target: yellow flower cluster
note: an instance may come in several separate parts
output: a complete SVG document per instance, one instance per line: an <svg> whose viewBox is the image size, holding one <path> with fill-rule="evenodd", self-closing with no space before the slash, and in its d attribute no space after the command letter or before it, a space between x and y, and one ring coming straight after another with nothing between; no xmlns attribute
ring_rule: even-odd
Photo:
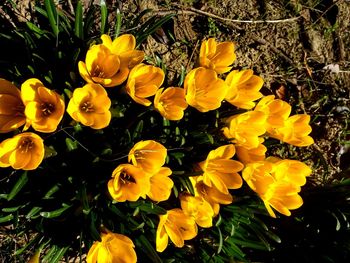
<svg viewBox="0 0 350 263"><path fill-rule="evenodd" d="M167 151L165 147L159 143L152 140L148 140L146 141L141 141L135 144L128 154L128 160L133 164L121 164L113 171L112 176L108 183L108 189L110 194L113 199L119 202L130 201L136 201L141 197L145 199L147 195L151 200L159 202L167 200L170 196L173 185L173 181L169 177L172 173L171 169L167 167L163 167L167 155Z"/></svg>
<svg viewBox="0 0 350 263"><path fill-rule="evenodd" d="M108 94L110 88L120 85L125 82L125 91L133 101L147 107L152 105L151 97L153 97L153 108L168 120L178 121L183 118L188 105L203 113L218 109L224 101L246 111L226 118L221 126L222 136L228 143L210 151L205 160L195 165L194 170L201 175L189 177L194 189L194 195L183 191L179 196L181 208L174 208L159 216L159 222L156 234L156 250L160 252L165 250L170 239L176 247L183 247L185 241L194 238L198 232L198 226L206 228L213 226L213 218L218 215L221 205L231 204L234 200L229 190L241 188L244 180L248 185L263 201L269 214L276 217L272 208L285 215L290 215L290 210L300 207L303 202L299 194L308 177L311 173L311 169L303 163L295 160L283 160L273 157L266 158L267 149L263 144L266 136L297 146L310 146L314 141L309 135L311 131L309 115L301 114L291 115L291 106L286 102L276 98L272 95L264 97L260 91L264 81L250 69L240 70L232 70L235 59L234 43L230 42L217 43L213 38L203 41L200 50L199 67L192 69L185 77L183 87L162 87L166 75L161 68L142 63L145 52L136 49L136 38L128 33L113 40L107 35L101 35L102 43L90 46L85 59L77 64L81 77L88 83L74 90L65 110L73 120L93 129L103 129L110 124L112 117L111 109L112 102ZM44 142L38 134L26 131L31 128L38 133L51 133L56 131L64 115L65 105L63 98L56 92L47 88L39 79L31 78L23 83L20 90L8 81L0 78L0 133L12 132L24 125L23 132L5 140L0 143L0 167L11 167L15 169L32 170L38 168L44 157ZM118 164L106 186L111 197L115 202L135 201L148 198L156 203L169 200L174 183L170 177L173 171L166 166L167 148L155 140L144 140L136 143L128 153L128 163ZM126 236L106 231L101 234L101 241L96 241L92 246L87 256L87 262L136 262L136 255L133 242Z"/></svg>
<svg viewBox="0 0 350 263"><path fill-rule="evenodd" d="M306 183L306 177L311 174L311 169L303 163L295 160L282 160L273 157L269 157L265 161L261 161L247 164L242 173L244 179L250 187L250 188L256 192L263 201L267 210L272 217L276 217L276 216L272 209L273 208L282 214L288 216L292 214L289 210L299 208L303 203L303 199L297 194L301 191L301 187Z"/></svg>

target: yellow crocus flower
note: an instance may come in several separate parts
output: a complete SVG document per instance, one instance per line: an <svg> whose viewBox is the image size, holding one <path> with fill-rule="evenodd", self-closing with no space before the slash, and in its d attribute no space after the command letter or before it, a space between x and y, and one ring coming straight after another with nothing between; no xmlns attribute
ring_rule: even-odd
<svg viewBox="0 0 350 263"><path fill-rule="evenodd" d="M89 250L88 254L86 259L87 263L133 263L137 262L137 256L134 247L135 247L131 239L124 235L110 232L109 231L105 233L101 233L101 241L95 241Z"/></svg>
<svg viewBox="0 0 350 263"><path fill-rule="evenodd" d="M108 189L110 194L113 199L119 202L131 201L135 201L144 196L149 192L150 188L150 175L146 173L140 168L130 164L121 164L113 171L112 176L108 183Z"/></svg>
<svg viewBox="0 0 350 263"><path fill-rule="evenodd" d="M262 78L258 76L254 75L253 71L249 69L240 71L236 70L229 73L226 78L225 81L228 87L228 90L225 99L227 101L233 105L239 108L246 109L252 109L255 105L254 101L264 96L260 92L264 82Z"/></svg>
<svg viewBox="0 0 350 263"><path fill-rule="evenodd" d="M0 167L8 167L10 166L15 169L29 170L33 170L37 168L43 160L44 156L44 146L43 141L41 137L34 133L28 132L18 134L11 138L5 140L0 143Z"/></svg>
<svg viewBox="0 0 350 263"><path fill-rule="evenodd" d="M213 70L200 67L192 70L186 75L184 83L185 97L188 104L196 109L201 112L207 112L211 110L214 110L220 107L222 101L225 97L227 92L227 86L223 80L217 77L217 73Z"/></svg>
<svg viewBox="0 0 350 263"><path fill-rule="evenodd" d="M273 208L283 215L290 216L291 214L290 210L297 209L303 204L303 200L298 194L301 190L301 186L306 183L305 177L311 175L311 169L301 162L293 160L280 160L276 158L269 158L265 161L262 161L246 164L245 168L242 173L242 176L252 190L256 192L263 201L268 212L273 217L277 217L272 209Z"/></svg>
<svg viewBox="0 0 350 263"><path fill-rule="evenodd" d="M146 99L147 98L155 95L157 91L163 83L165 75L161 68L150 65L146 65L141 63L133 68L130 72L126 86L126 90L130 97L136 102L140 104L145 106L149 106L152 104L150 100Z"/></svg>
<svg viewBox="0 0 350 263"><path fill-rule="evenodd" d="M111 113L109 110L111 103L106 91L103 87L97 84L89 83L82 87L74 90L72 97L69 102L67 109L68 114L76 121L81 123L86 126L89 126L94 129L101 129L106 127L109 125L111 118Z"/></svg>
<svg viewBox="0 0 350 263"><path fill-rule="evenodd" d="M131 69L138 64L144 59L144 52L139 50L135 50L136 44L136 40L134 36L130 34L125 34L120 36L113 40L108 35L104 34L101 36L102 44L110 50L112 54L118 55L120 62L120 68L126 69Z"/></svg>
<svg viewBox="0 0 350 263"><path fill-rule="evenodd" d="M177 87L170 87L166 89L162 88L158 90L155 96L154 101L154 106L157 111L165 118L169 120L178 120L182 119L184 115L184 111L188 105L185 99L184 89Z"/></svg>
<svg viewBox="0 0 350 263"><path fill-rule="evenodd" d="M27 120L25 130L32 126L34 130L45 133L53 132L55 131L63 116L65 109L65 105L63 99L56 92L45 87L41 81L35 78L31 78L24 82L21 87L21 94L22 100L25 106L25 113Z"/></svg>
<svg viewBox="0 0 350 263"><path fill-rule="evenodd" d="M235 61L236 57L234 50L234 42L227 42L217 43L214 38L210 38L210 39L203 41L201 45L199 59L199 63L201 67L203 67L215 70L218 74L225 73L231 70L232 68L231 64Z"/></svg>
<svg viewBox="0 0 350 263"><path fill-rule="evenodd" d="M195 177L190 177L191 183L192 183L194 188L195 196L199 196L205 199L211 206L214 212L215 217L219 212L220 208L220 204L224 204L227 205L232 203L233 199L232 195L229 193L224 193L218 190L214 185L210 187L203 183L203 176L197 176Z"/></svg>
<svg viewBox="0 0 350 263"><path fill-rule="evenodd" d="M134 145L132 149L129 152L128 157L128 161L134 165L140 168L148 174L153 175L158 172L165 162L167 154L167 149L161 144L153 140L147 140L145 141L140 141Z"/></svg>
<svg viewBox="0 0 350 263"><path fill-rule="evenodd" d="M231 144L227 145L221 146L214 150L210 151L205 161L199 164L203 172L203 183L210 187L213 185L221 192L227 194L229 189L239 189L242 185L242 177L237 173L243 169L243 164L237 161L231 159L235 154L235 149L234 145Z"/></svg>
<svg viewBox="0 0 350 263"><path fill-rule="evenodd" d="M174 184L173 182L169 177L172 173L171 169L167 167L161 167L159 171L150 177L150 189L147 195L151 200L158 202L164 201L168 200L172 189Z"/></svg>
<svg viewBox="0 0 350 263"><path fill-rule="evenodd" d="M228 139L232 142L239 146L245 147L246 149L250 149L258 147L261 139L258 137L262 135L266 132L266 120L267 116L263 112L255 111L249 111L244 113L235 115L230 117L225 121L227 126L222 129L223 133L226 137Z"/></svg>
<svg viewBox="0 0 350 263"><path fill-rule="evenodd" d="M181 194L180 197L181 207L183 211L186 215L192 216L197 224L202 227L204 228L208 228L212 226L212 219L214 216L214 211L212 207L209 202L206 201L203 197L199 196L194 196L187 194Z"/></svg>
<svg viewBox="0 0 350 263"><path fill-rule="evenodd" d="M21 97L21 93L19 89L9 81L0 78L0 133L4 133L12 131L16 129L25 124L26 118L24 112L25 107L22 101Z"/></svg>
<svg viewBox="0 0 350 263"><path fill-rule="evenodd" d="M160 218L156 234L156 250L159 252L163 252L166 248L168 244L169 237L173 243L177 247L184 247L184 240L189 240L193 238L197 235L198 231L197 226L193 217L186 215L180 208L176 208L167 211L166 215L160 215L159 218Z"/></svg>

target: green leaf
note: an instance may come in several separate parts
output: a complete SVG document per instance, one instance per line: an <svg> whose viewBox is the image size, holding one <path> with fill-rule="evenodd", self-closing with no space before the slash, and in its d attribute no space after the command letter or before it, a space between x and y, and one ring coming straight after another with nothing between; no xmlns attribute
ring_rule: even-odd
<svg viewBox="0 0 350 263"><path fill-rule="evenodd" d="M60 260L64 255L68 249L69 247L67 246L65 247L63 247L57 250L51 258L50 261L50 263L58 263Z"/></svg>
<svg viewBox="0 0 350 263"><path fill-rule="evenodd" d="M12 200L18 193L26 184L28 181L27 171L26 170L18 180L8 195L7 198L8 201Z"/></svg>
<svg viewBox="0 0 350 263"><path fill-rule="evenodd" d="M219 227L217 227L218 232L219 236L219 245L217 250L217 254L219 254L221 252L223 244L223 239L221 231Z"/></svg>
<svg viewBox="0 0 350 263"><path fill-rule="evenodd" d="M12 207L2 208L2 211L8 213L16 212L17 210L25 206L26 205L20 205L18 206Z"/></svg>
<svg viewBox="0 0 350 263"><path fill-rule="evenodd" d="M48 191L43 198L44 199L50 199L53 194L57 192L60 188L61 185L59 184L55 184L52 188L48 190Z"/></svg>
<svg viewBox="0 0 350 263"><path fill-rule="evenodd" d="M34 206L36 207L34 207L26 214L26 218L29 219L33 219L39 217L39 216L40 215L36 216L42 209L42 207Z"/></svg>
<svg viewBox="0 0 350 263"><path fill-rule="evenodd" d="M14 252L14 256L17 256L21 254L30 247L34 245L40 241L41 237L38 233L35 237L25 244L22 248L18 249Z"/></svg>
<svg viewBox="0 0 350 263"><path fill-rule="evenodd" d="M158 29L165 23L171 19L176 14L169 14L160 19L156 22L155 23L151 22L148 28L146 29L141 28L138 32L136 40L138 46L150 35L152 34Z"/></svg>
<svg viewBox="0 0 350 263"><path fill-rule="evenodd" d="M53 0L44 0L44 3L48 18L53 32L57 39L59 33L58 22L58 17L56 7Z"/></svg>
<svg viewBox="0 0 350 263"><path fill-rule="evenodd" d="M68 151L72 151L77 149L78 145L79 144L75 141L74 141L70 138L66 138L65 141L67 148Z"/></svg>
<svg viewBox="0 0 350 263"><path fill-rule="evenodd" d="M157 215L162 214L166 214L166 210L155 204L150 202L142 202L141 204L138 202L134 202L136 203L130 203L130 207L134 208L136 207L140 209L140 210L145 212L149 214L155 214Z"/></svg>
<svg viewBox="0 0 350 263"><path fill-rule="evenodd" d="M56 210L55 210L48 212L41 212L40 215L45 218L53 218L58 217L71 207L73 206L71 205L63 204L63 207Z"/></svg>
<svg viewBox="0 0 350 263"><path fill-rule="evenodd" d="M78 38L82 39L84 38L83 33L83 9L81 1L79 0L77 3L75 11L75 24L74 28L75 34Z"/></svg>
<svg viewBox="0 0 350 263"><path fill-rule="evenodd" d="M104 34L106 30L106 25L108 21L108 12L106 4L107 3L103 0L101 0L100 6L101 14L101 34Z"/></svg>
<svg viewBox="0 0 350 263"><path fill-rule="evenodd" d="M140 241L141 245L141 249L145 251L145 252L149 258L149 261L155 263L162 263L162 261L158 254L148 240L144 235L142 235L136 240Z"/></svg>
<svg viewBox="0 0 350 263"><path fill-rule="evenodd" d="M116 13L116 17L115 32L115 38L119 36L121 28L121 23L122 17L121 13L119 9L117 9Z"/></svg>
<svg viewBox="0 0 350 263"><path fill-rule="evenodd" d="M3 223L11 221L14 217L14 215L13 214L9 214L9 215L2 217L0 217L0 223Z"/></svg>
<svg viewBox="0 0 350 263"><path fill-rule="evenodd" d="M141 136L141 134L143 130L143 120L140 120L135 129L132 135L132 138L135 139Z"/></svg>

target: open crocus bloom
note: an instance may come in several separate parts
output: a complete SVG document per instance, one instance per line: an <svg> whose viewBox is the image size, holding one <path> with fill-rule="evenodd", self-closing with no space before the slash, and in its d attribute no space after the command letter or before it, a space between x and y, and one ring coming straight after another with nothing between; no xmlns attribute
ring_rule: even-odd
<svg viewBox="0 0 350 263"><path fill-rule="evenodd" d="M263 96L260 90L263 85L263 80L261 77L254 75L253 71L249 69L240 71L236 70L229 73L226 78L225 81L228 87L228 90L225 99L227 101L233 105L239 108L248 109L252 109L255 105L255 101Z"/></svg>
<svg viewBox="0 0 350 263"><path fill-rule="evenodd" d="M200 67L190 71L186 76L184 83L185 96L187 103L201 112L205 112L219 108L223 99L225 98L227 91L227 86L224 81L218 78L216 72L213 70Z"/></svg>
<svg viewBox="0 0 350 263"><path fill-rule="evenodd" d="M21 95L23 102L25 106L25 114L27 119L27 123L25 129L29 128L30 124L36 131L47 133L54 132L62 118L65 110L65 105L63 99L56 92L44 87L43 83L37 79L33 78L24 82L21 87Z"/></svg>
<svg viewBox="0 0 350 263"><path fill-rule="evenodd" d="M226 120L227 126L223 128L223 132L227 139L228 139L232 142L236 143L237 146L241 146L247 148L245 149L250 149L258 147L261 140L259 136L263 135L266 131L266 120L267 116L263 112L255 111L249 111L244 113L235 115L230 117Z"/></svg>
<svg viewBox="0 0 350 263"><path fill-rule="evenodd" d="M129 153L128 157L128 161L131 162L136 166L140 168L145 172L151 175L153 175L158 172L165 162L167 154L167 149L161 144L155 141L151 140L147 140L145 141L141 141L135 144Z"/></svg>
<svg viewBox="0 0 350 263"><path fill-rule="evenodd" d="M120 68L120 60L118 55L113 54L105 45L99 44L101 45L93 45L88 51L86 55L85 64L83 61L79 61L78 66L79 72L81 76L86 82L91 83L101 84L105 87L113 87L119 85L124 82L127 78L129 71L128 67Z"/></svg>
<svg viewBox="0 0 350 263"><path fill-rule="evenodd" d="M102 86L93 83L89 83L82 87L74 90L73 95L69 102L67 109L68 114L76 121L81 123L86 126L89 126L94 129L101 129L106 127L109 125L111 118L111 113L109 110L111 103L106 91Z"/></svg>
<svg viewBox="0 0 350 263"><path fill-rule="evenodd" d="M149 106L152 104L150 100L145 99L156 94L157 90L159 89L162 84L164 80L164 74L163 70L157 67L151 65L139 64L133 68L130 72L126 87L126 90L130 97L136 102L145 106Z"/></svg>
<svg viewBox="0 0 350 263"><path fill-rule="evenodd" d="M215 70L219 74L228 72L232 69L231 64L235 61L236 57L234 50L234 46L233 42L227 42L217 43L214 38L210 38L210 39L203 41L200 49L199 62L200 66L203 67Z"/></svg>
<svg viewBox="0 0 350 263"><path fill-rule="evenodd" d="M156 110L160 112L163 117L169 120L178 120L182 119L184 115L184 111L188 105L185 99L184 89L176 87L171 87L164 90L164 88L159 89L156 94L154 100L154 106Z"/></svg>
<svg viewBox="0 0 350 263"><path fill-rule="evenodd" d="M198 231L197 226L193 217L185 214L181 209L176 208L174 209L168 210L166 214L159 216L160 220L158 226L156 236L156 249L158 252L162 252L167 248L168 242L169 237L176 247L184 247L184 240L189 240L195 237Z"/></svg>
<svg viewBox="0 0 350 263"><path fill-rule="evenodd" d="M36 169L42 161L44 157L44 146L43 141L41 137L33 133L29 132L25 132L14 136L14 137L7 139L0 143L0 167L8 167L10 166L15 169L32 170Z"/></svg>
<svg viewBox="0 0 350 263"><path fill-rule="evenodd" d="M133 165L129 164L121 164L113 171L112 176L108 183L108 189L110 194L113 199L120 202L129 201L137 201L140 197L144 197L149 192L150 188L150 175L145 173L142 169Z"/></svg>
<svg viewBox="0 0 350 263"><path fill-rule="evenodd" d="M4 133L12 131L16 129L25 124L26 118L24 112L25 107L22 101L21 96L20 90L15 87L12 83L4 79L0 79L0 133Z"/></svg>
<svg viewBox="0 0 350 263"><path fill-rule="evenodd" d="M135 247L131 239L124 235L110 232L105 233L101 233L101 241L95 241L89 250L86 260L87 260L87 263L133 263L137 262L137 256L134 247Z"/></svg>
<svg viewBox="0 0 350 263"><path fill-rule="evenodd" d="M239 189L242 185L242 177L237 173L243 169L243 165L239 162L231 159L235 153L235 149L234 145L230 144L229 145L225 145L218 148L209 152L206 160L199 164L203 171L203 181L206 185L210 187L213 185L220 191L226 194L228 193L228 189Z"/></svg>
<svg viewBox="0 0 350 263"><path fill-rule="evenodd" d="M291 215L290 210L297 209L303 204L303 200L298 194L301 190L301 186L306 183L305 177L311 175L311 169L301 162L293 160L280 160L277 158L269 158L265 161L261 161L247 164L242 174L243 177L251 189L255 191L263 201L268 212L273 217L277 217L272 209L272 208L287 216Z"/></svg>
<svg viewBox="0 0 350 263"><path fill-rule="evenodd" d="M120 36L113 40L113 42L109 35L103 34L101 37L104 46L106 46L113 54L118 55L120 62L120 66L123 70L127 69L131 69L138 64L144 59L144 52L139 50L135 50L136 44L136 40L134 36L130 34L125 34Z"/></svg>

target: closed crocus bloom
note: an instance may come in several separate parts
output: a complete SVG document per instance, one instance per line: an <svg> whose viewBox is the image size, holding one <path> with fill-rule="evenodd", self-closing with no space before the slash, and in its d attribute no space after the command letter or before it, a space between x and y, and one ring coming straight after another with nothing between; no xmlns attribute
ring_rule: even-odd
<svg viewBox="0 0 350 263"><path fill-rule="evenodd" d="M239 108L248 109L252 109L255 105L255 101L263 96L260 90L263 85L263 80L261 77L254 75L253 71L249 69L240 71L236 70L229 73L226 78L225 81L228 87L228 90L225 99L227 101L233 105Z"/></svg>
<svg viewBox="0 0 350 263"><path fill-rule="evenodd" d="M109 35L103 34L101 37L104 46L106 46L113 54L118 55L120 62L120 66L123 70L127 69L131 69L138 64L144 59L144 52L139 50L135 50L136 44L136 40L134 36L130 34L125 34L118 37L112 41Z"/></svg>
<svg viewBox="0 0 350 263"><path fill-rule="evenodd" d="M190 71L186 76L184 83L185 96L187 103L201 112L205 112L219 108L223 99L225 98L227 91L227 86L223 80L218 78L216 72L213 70L200 67Z"/></svg>
<svg viewBox="0 0 350 263"><path fill-rule="evenodd" d="M235 115L230 117L226 120L227 126L223 128L223 132L227 139L239 146L245 147L247 149L257 148L259 146L260 140L259 136L263 135L266 131L266 116L263 112L255 111L249 111L244 113Z"/></svg>
<svg viewBox="0 0 350 263"><path fill-rule="evenodd" d="M204 162L200 163L200 166L203 171L203 181L206 185L210 187L213 185L220 191L227 194L229 189L239 189L242 185L242 177L237 173L243 169L243 164L237 161L231 159L235 153L235 149L234 145L230 144L229 145L225 145L218 148L209 152L207 158Z"/></svg>
<svg viewBox="0 0 350 263"><path fill-rule="evenodd" d="M0 133L4 133L12 131L16 129L25 124L26 118L24 112L25 107L22 101L21 96L20 90L15 87L12 83L4 79L0 79Z"/></svg>
<svg viewBox="0 0 350 263"><path fill-rule="evenodd" d="M76 121L81 123L86 126L89 126L94 129L101 129L106 127L109 125L111 118L111 113L109 110L111 103L106 91L103 87L97 84L89 83L81 88L76 88L73 93L72 97L69 102L67 109L68 114Z"/></svg>
<svg viewBox="0 0 350 263"><path fill-rule="evenodd" d="M130 201L136 201L141 197L145 197L146 193L148 193L150 189L150 176L138 167L134 166L130 164L121 164L113 171L112 176L108 183L108 189L110 194L113 199L119 202Z"/></svg>
<svg viewBox="0 0 350 263"><path fill-rule="evenodd" d="M8 167L10 166L15 169L29 170L33 170L37 168L43 160L44 156L44 146L43 141L40 136L30 132L26 132L14 136L14 137L5 140L0 143L0 167Z"/></svg>
<svg viewBox="0 0 350 263"><path fill-rule="evenodd" d="M241 146L236 146L236 154L239 160L240 161L244 164L250 163L253 162L261 161L265 160L265 154L267 150L267 148L262 143L259 143L258 147L249 149L246 148ZM260 138L262 142L264 140Z"/></svg>
<svg viewBox="0 0 350 263"><path fill-rule="evenodd" d="M204 198L211 206L214 212L215 217L219 212L220 208L220 204L226 204L224 205L231 204L233 200L232 194L228 193L223 193L220 191L214 186L210 187L203 183L203 176L198 176L196 177L190 177L191 182L194 188L195 196L198 196Z"/></svg>
<svg viewBox="0 0 350 263"><path fill-rule="evenodd" d="M168 177L172 174L172 170L166 167L161 167L159 171L155 174L150 177L150 189L147 195L151 200L158 202L164 201L168 200L171 193L171 190L174 184L172 180Z"/></svg>
<svg viewBox="0 0 350 263"><path fill-rule="evenodd" d="M189 240L193 238L197 235L198 231L197 226L193 217L187 215L180 209L176 208L174 209L168 210L166 214L158 216L160 220L159 222L156 234L156 249L158 252L162 252L167 248L169 236L173 244L177 247L184 247L184 240Z"/></svg>
<svg viewBox="0 0 350 263"><path fill-rule="evenodd" d="M289 117L284 123L284 127L277 128L269 131L269 136L275 138L292 145L302 147L308 146L314 143L313 138L309 134L311 133L312 129L309 124L310 120L310 116L306 114L298 114Z"/></svg>
<svg viewBox="0 0 350 263"><path fill-rule="evenodd" d="M184 89L176 87L171 87L164 90L164 88L159 89L156 94L154 100L154 106L157 111L165 118L169 120L178 120L182 119L184 115L184 111L188 105L185 99Z"/></svg>
<svg viewBox="0 0 350 263"><path fill-rule="evenodd" d="M287 160L289 159L281 160L277 159L279 158L274 158L273 163L274 163L273 168L273 175L276 180L284 180L290 182L295 185L302 186L306 184L306 177L310 176L312 172L311 168L304 163L296 160ZM265 160L270 161L271 157L270 157Z"/></svg>
<svg viewBox="0 0 350 263"><path fill-rule="evenodd" d="M258 111L263 112L265 113L267 117L266 126L268 132L272 132L275 128L283 127L291 112L291 106L286 102L282 100L278 99L274 99L274 95L270 95L261 99L256 106L254 110L254 111Z"/></svg>
<svg viewBox="0 0 350 263"><path fill-rule="evenodd" d="M145 106L149 106L152 104L150 100L145 99L156 94L157 90L159 89L162 84L164 80L164 73L161 68L156 67L151 65L139 64L133 68L130 72L128 80L126 86L126 90L130 97L136 102Z"/></svg>
<svg viewBox="0 0 350 263"><path fill-rule="evenodd" d="M301 190L300 186L305 184L305 176L309 175L310 170L291 160L287 160L279 161L274 158L270 161L263 161L247 164L242 174L243 178L248 184L259 196L263 201L267 210L272 217L277 217L272 209L273 208L282 214L288 216L292 215L291 214L290 210L299 208L303 203L302 199L298 194ZM296 173L299 167L300 171L300 174Z"/></svg>
<svg viewBox="0 0 350 263"><path fill-rule="evenodd" d="M140 168L144 171L152 175L158 172L163 165L164 165L167 154L167 149L161 144L155 141L151 140L147 140L145 141L141 141L135 144L129 153L128 157L128 161L134 163L132 164Z"/></svg>
<svg viewBox="0 0 350 263"><path fill-rule="evenodd" d="M209 68L215 70L219 74L228 72L232 69L231 64L235 61L236 57L234 50L234 46L233 42L227 42L217 43L214 38L210 38L210 39L203 41L200 49L199 62L201 67Z"/></svg>
<svg viewBox="0 0 350 263"><path fill-rule="evenodd" d="M214 216L214 211L212 207L209 202L207 202L204 198L200 196L195 196L197 197L187 194L181 194L180 197L181 207L184 213L187 215L194 217L195 221L198 225L202 227L207 228L212 226L212 219Z"/></svg>
<svg viewBox="0 0 350 263"><path fill-rule="evenodd" d="M62 118L65 110L65 105L63 99L56 92L44 87L43 83L37 79L33 78L24 82L21 87L21 95L23 102L25 106L25 113L27 120L26 129L31 125L34 130L45 133L54 132Z"/></svg>
<svg viewBox="0 0 350 263"><path fill-rule="evenodd" d="M112 53L106 46L101 44L102 45L93 45L88 51L86 55L85 64L83 61L79 61L78 66L79 72L81 76L86 82L91 83L101 84L105 87L113 87L119 85L124 82L127 78L129 71L127 67L122 68L120 65L121 63L118 55Z"/></svg>
<svg viewBox="0 0 350 263"><path fill-rule="evenodd" d="M137 256L134 247L135 247L131 239L124 235L115 233L108 232L106 233L101 233L101 241L95 241L89 250L88 254L86 259L87 263L132 263L137 262Z"/></svg>

